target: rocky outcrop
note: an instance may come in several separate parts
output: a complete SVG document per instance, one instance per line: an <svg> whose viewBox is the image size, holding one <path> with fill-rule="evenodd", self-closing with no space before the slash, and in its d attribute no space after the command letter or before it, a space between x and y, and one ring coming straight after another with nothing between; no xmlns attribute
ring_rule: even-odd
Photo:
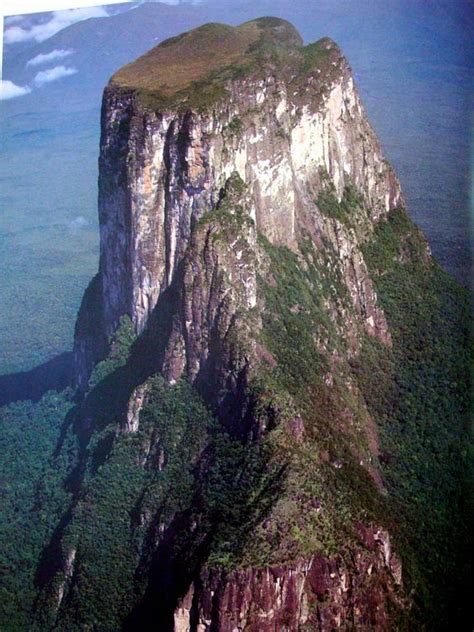
<svg viewBox="0 0 474 632"><path fill-rule="evenodd" d="M289 566L242 570L229 572L208 570L193 584L175 612L175 632L198 632L246 630L250 632L267 632L282 631L351 629L360 630L393 630L394 612L407 607L400 593L401 583L401 564L390 548L389 535L382 530L360 526L367 548L352 549L350 555L327 558L317 555Z"/></svg>
<svg viewBox="0 0 474 632"><path fill-rule="evenodd" d="M146 400L146 396L148 391L148 385L145 383L138 386L133 392L128 404L125 417L125 421L123 429L125 433L136 433L139 428L139 421L140 413Z"/></svg>
<svg viewBox="0 0 474 632"><path fill-rule="evenodd" d="M273 243L296 248L303 228L310 231L317 240L328 231L317 202L318 193L329 180L339 201L348 185L355 187L372 214L361 232L370 232L373 221L403 201L397 178L383 157L380 146L364 112L347 63L337 46L327 38L303 50L303 58L281 67L247 72L244 77L224 81L226 95L205 108L179 107L156 111L143 103L140 92L113 79L104 92L99 182L100 256L100 301L102 309L99 330L105 340L113 333L122 314L129 314L138 333L144 330L160 295L172 282L190 244L193 226L203 215L216 207L230 174L237 173L248 188L253 203L249 211L257 229ZM353 300L371 332L387 339L383 317L353 235L341 234L336 225L329 233L340 253L345 279ZM85 332L79 331L75 343L77 379L82 385L96 358Z"/></svg>
<svg viewBox="0 0 474 632"><path fill-rule="evenodd" d="M236 376L245 363L245 353L240 352L245 344L253 346L252 338L244 332L250 321L258 327L258 318L250 316L257 303L257 265L256 261L257 237L251 198L236 171L226 182L215 211L207 215L199 221L193 233L183 264L181 291L181 312L171 335L162 372L173 383L184 374L192 381L204 383L208 392L228 391L232 389L226 375L232 380L232 374ZM248 347L247 355L252 351Z"/></svg>
<svg viewBox="0 0 474 632"><path fill-rule="evenodd" d="M371 335L390 348L393 340L363 253L378 223L404 202L398 180L383 154L362 107L349 67L337 46L327 38L305 48L291 25L279 20L265 18L235 28L212 24L164 43L114 76L104 92L99 181L100 269L83 302L74 340L78 389L86 392L90 370L107 352L107 345L124 314L131 319L137 338L119 363L102 363L104 381L85 398L84 411L101 404L88 426L84 446L95 429L109 424L108 442L123 445L102 458L103 467L126 454L136 486L121 517L122 541L117 546L133 552L124 563L137 593L122 585L116 597L117 619L131 615L130 625L144 629L155 616L166 630L174 616L175 631L289 630L393 629L397 613L405 610L400 561L392 552L386 527L356 527L358 520L384 525L383 482L378 466L379 448L377 428L349 366ZM213 423L196 403L175 417L180 386L184 383L209 408ZM188 82L175 70L189 39L195 56L190 62ZM187 435L198 438L194 457L180 455L188 446ZM101 471L95 460L89 469L85 447L83 471ZM161 386L159 397L150 386L158 374ZM120 400L112 402L114 389L120 388ZM66 624L71 614L67 604L63 608ZM168 397L170 402L164 414L160 407ZM172 487L177 479L183 498ZM380 505L367 501L375 494ZM139 513L146 497L150 505Z"/></svg>

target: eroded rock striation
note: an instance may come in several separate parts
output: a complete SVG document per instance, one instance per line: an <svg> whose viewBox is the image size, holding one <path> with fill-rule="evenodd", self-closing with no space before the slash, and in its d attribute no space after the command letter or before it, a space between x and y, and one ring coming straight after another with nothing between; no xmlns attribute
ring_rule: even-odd
<svg viewBox="0 0 474 632"><path fill-rule="evenodd" d="M385 584L395 582L401 586L401 569L398 560L391 556L388 534L380 530L375 531L365 530L369 540L370 552L364 548L353 550L350 558L336 557L328 559L319 555L289 566L233 571L207 571L193 584L175 612L175 632L187 632L192 629L203 630L217 629L227 632L238 630L269 632L276 630L327 630L351 627L355 629L389 629L393 624L390 609L397 609L406 605L393 593L387 593Z"/></svg>
<svg viewBox="0 0 474 632"><path fill-rule="evenodd" d="M216 25L214 31L204 27L183 37L187 47L212 45L213 37L225 48L226 39L230 39L237 51L232 58L240 64L228 72L234 77L220 79L222 95L209 105L193 107L195 95L178 85L170 96L157 92L157 109L151 106L153 91L143 79L146 90L136 78L151 65L161 67L160 50L166 52L168 64L172 48L177 59L184 45L182 40L158 47L156 59L147 56L118 72L104 92L99 182L99 209L101 240L99 301L101 308L100 334L105 341L116 329L120 316L129 314L138 333L144 330L159 297L172 282L189 246L194 223L216 206L229 178L236 172L246 185L251 201L248 213L258 231L274 244L296 249L304 231L308 231L316 242L328 239L338 255L339 264L354 305L371 332L387 339L389 335L359 248L361 235L371 231L373 222L404 202L398 180L383 154L361 104L347 61L335 43L326 38L304 49L294 28L282 22L273 25L258 21L233 29ZM340 202L347 187L355 187L372 216L360 218L357 234L347 230L342 222L328 221L318 207L318 193L330 186ZM87 348L87 333L80 332L76 341L76 362L79 383L84 384L97 357ZM251 48L280 28L282 32L281 41L265 62L259 59L266 51L253 53ZM207 58L203 67L192 85L207 76ZM104 354L95 331L90 344ZM154 87L160 91L162 80L158 71Z"/></svg>
<svg viewBox="0 0 474 632"><path fill-rule="evenodd" d="M390 411L396 409L394 366L405 349L404 336L416 320L397 280L409 269L410 283L423 283L436 273L426 242L407 217L399 183L366 117L347 62L335 43L326 38L306 47L290 23L266 17L235 27L210 24L167 41L115 74L104 91L99 176L100 268L85 295L75 331L76 384L82 396L69 427L80 437L70 507L54 535L41 577L39 609L58 630L174 629L179 632L364 629L402 630L411 608L398 549L397 508L381 464L397 461L381 447L380 429L388 417L376 396L390 397ZM381 302L377 287L386 288Z"/></svg>

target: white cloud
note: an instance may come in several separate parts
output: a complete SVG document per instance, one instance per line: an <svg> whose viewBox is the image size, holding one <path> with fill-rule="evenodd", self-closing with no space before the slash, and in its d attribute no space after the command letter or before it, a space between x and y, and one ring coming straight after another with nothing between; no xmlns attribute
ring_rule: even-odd
<svg viewBox="0 0 474 632"><path fill-rule="evenodd" d="M16 15L14 16L5 17L4 20L5 25L9 26L7 25L18 23L24 20L24 16L20 15Z"/></svg>
<svg viewBox="0 0 474 632"><path fill-rule="evenodd" d="M31 92L31 88L24 86L19 86L8 80L2 80L0 83L0 100L5 100L21 96L27 94Z"/></svg>
<svg viewBox="0 0 474 632"><path fill-rule="evenodd" d="M36 13L50 11L58 11L70 8L97 6L98 0L2 0L1 5L1 9L5 16ZM100 5L123 3L130 2L130 0L100 0Z"/></svg>
<svg viewBox="0 0 474 632"><path fill-rule="evenodd" d="M69 223L69 228L72 230L76 230L85 227L89 225L89 222L84 216L80 215L82 216L78 216Z"/></svg>
<svg viewBox="0 0 474 632"><path fill-rule="evenodd" d="M20 26L12 26L6 29L4 33L4 43L9 44L33 40L40 42L44 41L58 32L76 22L96 17L108 17L108 14L104 7L92 7L90 8L84 8L72 9L61 11L54 11L50 20L46 22L32 26L31 28L24 28Z"/></svg>
<svg viewBox="0 0 474 632"><path fill-rule="evenodd" d="M136 5L137 7L147 3L153 2L157 2L170 5L179 5L179 4L184 2L185 3L196 5L197 4L201 4L206 0L136 0Z"/></svg>
<svg viewBox="0 0 474 632"><path fill-rule="evenodd" d="M36 66L48 63L54 60L63 59L71 55L74 51L71 49L55 49L48 53L41 53L37 55L33 58L28 61L26 66Z"/></svg>
<svg viewBox="0 0 474 632"><path fill-rule="evenodd" d="M64 65L60 65L53 68L38 72L35 77L34 80L35 85L40 87L46 84L57 80L64 77L77 73L77 69L72 67L65 67Z"/></svg>

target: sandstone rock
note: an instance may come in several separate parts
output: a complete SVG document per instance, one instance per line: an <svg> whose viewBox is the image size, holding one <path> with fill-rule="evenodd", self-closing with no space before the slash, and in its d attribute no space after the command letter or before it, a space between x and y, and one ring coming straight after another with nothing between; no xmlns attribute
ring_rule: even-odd
<svg viewBox="0 0 474 632"><path fill-rule="evenodd" d="M296 248L303 229L308 230L317 244L325 235L333 245L353 303L367 330L388 343L391 338L360 250L360 243L370 235L374 221L403 202L398 180L383 154L362 106L349 67L337 46L328 38L318 44L331 62L303 72L298 64L293 76L284 68L263 76L257 71L246 77L225 81L225 95L206 109L177 107L158 112L144 104L135 88L120 86L114 78L104 91L99 182L99 215L101 239L97 302L101 311L93 321L84 314L84 326L77 330L75 348L77 382L83 385L93 365L104 351L97 339L105 340L113 334L123 313L130 316L138 333L145 329L160 295L173 281L191 243L193 227L204 214L217 208L224 187L233 173L237 173L247 187L251 203L246 211L258 230L273 243ZM347 185L354 186L373 215L359 218L360 229L357 235L335 221L328 221L319 210L315 200L325 181L322 172L332 184L340 200ZM88 334L93 324L94 336Z"/></svg>

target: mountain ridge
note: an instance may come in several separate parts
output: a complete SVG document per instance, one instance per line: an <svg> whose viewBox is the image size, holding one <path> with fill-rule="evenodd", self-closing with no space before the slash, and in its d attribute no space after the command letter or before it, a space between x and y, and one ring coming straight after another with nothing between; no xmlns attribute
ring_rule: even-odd
<svg viewBox="0 0 474 632"><path fill-rule="evenodd" d="M249 66L243 74L212 78L219 86L216 94L207 83L199 84L194 110L185 97L161 111L155 109L163 101L149 102L138 90L117 88L112 80L104 92L99 193L102 238L100 270L103 298L103 345L114 330L122 313L128 313L138 330L142 331L161 290L171 283L173 271L183 254L193 223L201 216L206 205L212 208L217 202L219 191L234 170L250 184L256 204L252 217L260 230L272 241L289 245L297 243L299 226L312 219L295 220L299 210L315 202L319 191L334 178L337 198L341 199L346 185L354 184L365 190L368 204L373 207L374 219L403 200L397 178L382 156L380 146L363 112L347 63L331 40L325 39L302 50L309 51L309 62L301 68L301 57L295 63L301 74L290 73L293 66L274 60L272 51L257 68ZM77 337L76 364L85 366L89 351L78 352L85 344ZM280 175L272 185L272 174L278 167L273 158L276 146L282 153ZM126 224L132 226L128 244L114 238ZM209 158L216 151L222 173L217 174ZM220 119L213 119L213 108L224 108ZM313 195L307 191L307 178L312 179ZM144 150L154 152L155 157L138 156ZM328 123L317 114L324 108L327 113ZM266 95L271 93L273 101L268 108L265 103ZM93 342L95 353L102 347ZM133 161L141 175L137 178ZM259 179L266 184L263 191ZM130 189L123 186L130 181Z"/></svg>
<svg viewBox="0 0 474 632"><path fill-rule="evenodd" d="M298 599L290 603L269 585L275 620L264 625L265 610L255 615L254 627L273 626L290 616L294 629L314 617L299 600L314 601L313 587L326 563L312 561L315 550L337 555L340 546L320 532L321 544L312 544L311 524L326 501L311 499L315 482L300 471L302 462L320 481L350 462L351 476L367 489L384 487L377 465L379 451L376 427L356 393L352 404L344 404L343 391L333 386L328 400L324 393L339 370L331 356L351 357L359 353L361 336L373 336L389 347L392 339L358 243L370 240L371 226L403 202L400 186L364 114L348 65L337 46L327 38L305 49L286 22L281 42L282 21L265 18L234 29L209 25L164 43L112 78L104 93L99 186L101 258L93 302L86 296L78 321L75 351L78 387L86 392L90 368L107 353L107 341L126 316L138 337L122 370L118 368L122 394L114 406L122 433L140 435L143 415L153 400L153 374L159 374L172 391L184 380L193 386L213 414L219 429L202 455L195 455L201 475L192 507L163 527L167 534L148 563L153 580L130 615L129 626L146 627L156 615L166 629L189 629L195 607L204 623L207 584L216 582L212 575L197 589L204 543L211 569L227 559L233 569L250 523L270 522L277 529L302 529L276 548L266 550L264 531L246 551L244 564L253 567L265 549L265 564L283 563L281 582L287 583L286 563L305 556ZM343 597L338 606L338 618L356 617L361 623L373 617L379 627L386 625L390 607L401 613L408 607L401 593L400 559L389 548L390 537L376 521L383 513L375 499L367 515L346 479L340 502L360 515L361 529L388 551L381 561L377 544L366 562L388 588L363 580L354 599ZM148 90L144 100L139 70L161 88L159 76L167 73L162 56L172 61L189 42L205 40L211 30L218 48L232 53L218 59L210 80L222 89L206 100L185 96L197 84L208 97L207 67L164 98ZM239 453L237 468L250 468L243 496L232 506L230 480L214 481L216 468L228 468L229 453L220 454L222 440ZM274 329L273 318L281 319L305 341L304 368L296 372L286 364L289 342ZM301 294L294 305L274 306L271 276L284 264L274 282L278 292L289 265ZM279 514L289 495L282 489L292 477L300 481L303 525ZM329 455L321 448L322 471L306 455L312 433L324 432L324 416L331 416L334 426L327 437ZM357 549L359 536L332 510L325 509L330 534L339 526ZM169 588L174 596L175 612L163 602L161 574L176 576ZM196 535L180 544L182 530L197 510ZM360 422L343 430L336 411L351 420L359 405ZM378 614L370 609L355 615L359 603L373 599L381 605ZM101 386L108 361L94 368L91 384ZM321 606L317 606L323 629L331 625L332 615ZM223 592L237 588L226 572L218 581ZM246 620L251 615L243 605L225 617ZM103 427L94 411L94 386L83 404ZM248 505L252 486L263 486L259 503ZM227 62L243 49L245 55L237 72ZM242 526L222 517L223 507L239 516ZM72 569L67 571L59 595L61 609ZM361 572L342 557L334 564L350 564L341 576ZM116 85L126 71L135 85ZM148 72L151 60L156 63L158 80ZM225 488L216 508L215 486ZM341 586L337 581L330 589L333 601ZM67 569L78 553L67 552ZM175 547L190 564L185 566L176 556ZM320 401L317 415L311 411L313 400ZM68 627L72 623L66 606L64 613ZM347 367L343 372L355 392ZM309 278L301 277L303 261ZM116 389L113 371L109 388ZM334 277L324 269L334 265ZM186 599L195 605L187 612Z"/></svg>
<svg viewBox="0 0 474 632"><path fill-rule="evenodd" d="M422 234L409 219L398 179L385 158L363 109L348 65L335 45L327 39L313 46L297 80L267 47L260 66L223 78L222 91L210 99L161 109L162 101L144 101L139 91L109 84L104 91L99 169L100 269L86 292L77 322L75 348L76 404L67 414L51 464L64 497L61 514L41 555L36 575L36 621L39 629L76 630L91 626L105 632L119 629L208 630L330 630L347 624L367 630L420 629L428 622L440 627L457 617L464 578L455 574L465 540L462 442L466 438L468 349L467 297L438 267Z"/></svg>
<svg viewBox="0 0 474 632"><path fill-rule="evenodd" d="M209 23L175 37L166 40L137 60L126 66L113 75L111 80L113 84L125 87L158 91L164 92L164 96L170 96L198 81L207 78L214 72L227 66L238 66L254 62L259 53L269 46L287 48L300 47L304 44L296 30L289 22L276 18L259 18L234 27L217 23ZM184 59L188 60L186 64L182 64Z"/></svg>
<svg viewBox="0 0 474 632"><path fill-rule="evenodd" d="M426 234L438 260L468 286L469 282L469 251L466 226L468 168L465 119L469 65L469 24L465 10L448 3L437 13L429 12L425 5L400 8L393 1L374 11L348 3L343 14L325 3L315 12L299 0L290 10L287 0L272 4L272 10L260 0L252 4L231 1L224 11L222 4L193 6L193 22L184 21L185 6L147 5L121 17L104 18L93 24L83 24L76 38L64 31L62 42L51 39L32 50L30 55L12 64L17 45L9 47L10 52L4 59L4 78L21 85L30 84L35 76L23 76L24 65L38 53L47 54L53 49L75 49L77 54L68 58L78 72L19 99L2 102L2 116L5 184L3 192L9 225L15 230L7 236L5 258L8 301L13 303L19 283L26 302L15 318L17 326L11 327L6 316L3 321L3 373L28 368L73 346L73 323L83 290L96 268L98 242L96 235L96 148L101 92L114 70L152 47L161 39L209 21L237 23L270 12L293 21L308 43L329 32L340 45L351 62L363 99L384 148L403 184L412 216ZM50 269L51 245L59 242L54 224L61 221L63 231L79 215L89 221L89 228L78 229L71 237L67 255L78 274L74 283L68 275L46 279L41 270ZM35 203L25 190L16 187L16 169L21 164L27 182L37 181ZM75 151L79 153L84 166L74 188L65 184L76 171ZM35 230L35 257L25 241L33 223ZM55 297L42 302L40 319L33 295ZM21 272L15 264L18 246L26 265ZM57 201L50 210L49 187L58 191ZM387 41L384 25L392 19L392 34ZM43 155L39 166L31 155ZM59 200L71 198L71 203L63 206ZM89 107L92 112L86 116L80 112ZM405 86L403 99L399 98L401 86ZM439 119L450 123L439 127ZM439 174L433 182L430 173Z"/></svg>

